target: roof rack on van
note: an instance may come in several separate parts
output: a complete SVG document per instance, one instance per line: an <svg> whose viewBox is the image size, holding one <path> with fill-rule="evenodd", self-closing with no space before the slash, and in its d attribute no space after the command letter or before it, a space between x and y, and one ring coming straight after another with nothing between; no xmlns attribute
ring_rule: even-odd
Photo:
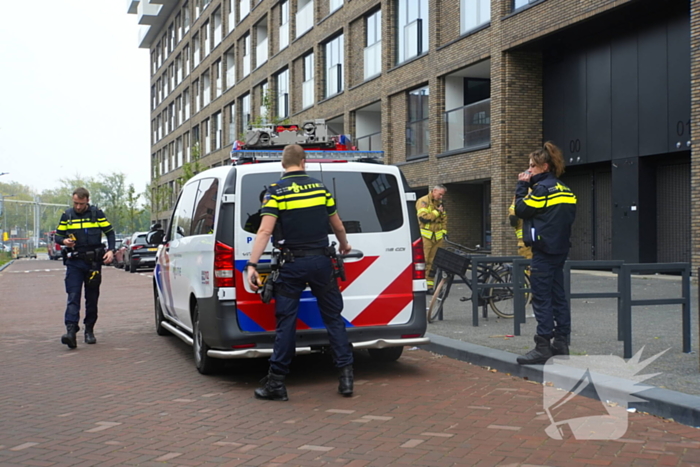
<svg viewBox="0 0 700 467"><path fill-rule="evenodd" d="M310 162L366 162L383 164L384 151L329 150L306 150L306 160ZM231 165L238 165L269 162L277 162L282 160L282 150L257 150L241 149L231 151Z"/></svg>

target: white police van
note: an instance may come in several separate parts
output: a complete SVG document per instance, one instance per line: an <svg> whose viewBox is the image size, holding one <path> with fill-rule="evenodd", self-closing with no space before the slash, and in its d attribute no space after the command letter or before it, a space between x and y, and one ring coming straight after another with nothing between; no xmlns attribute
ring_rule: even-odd
<svg viewBox="0 0 700 467"><path fill-rule="evenodd" d="M266 305L251 289L243 273L260 221L261 194L281 177L283 170L280 161L275 162L242 164L209 169L190 179L182 189L167 230L155 232L153 241L161 243L157 256L153 283L156 329L159 335L173 334L193 346L197 370L204 374L215 371L221 359L268 357L272 354L275 331L274 301ZM404 346L426 344L426 287L423 248L414 208L415 194L410 191L398 167L376 163L347 161L364 155L356 152L326 154L327 162L315 162L314 156L307 151L306 172L312 177L322 180L334 197L354 253L361 253L361 257L345 259L346 281L338 281L344 300L343 318L346 322L349 339L355 349L368 349L372 357L389 361L399 358ZM302 295L297 322L296 355L317 352L330 345L315 299L308 288ZM270 260L271 244L259 263Z"/></svg>

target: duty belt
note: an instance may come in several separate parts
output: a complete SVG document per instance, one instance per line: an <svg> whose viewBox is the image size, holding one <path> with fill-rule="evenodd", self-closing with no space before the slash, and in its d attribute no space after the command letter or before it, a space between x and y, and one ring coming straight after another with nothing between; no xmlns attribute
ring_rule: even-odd
<svg viewBox="0 0 700 467"><path fill-rule="evenodd" d="M290 252L294 257L317 256L330 256L329 252L327 248L315 248L317 249L297 250L284 250Z"/></svg>

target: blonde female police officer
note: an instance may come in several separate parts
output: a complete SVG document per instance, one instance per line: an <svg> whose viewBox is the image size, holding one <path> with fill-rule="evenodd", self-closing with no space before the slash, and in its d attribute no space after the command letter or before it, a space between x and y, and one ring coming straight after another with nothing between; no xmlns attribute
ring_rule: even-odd
<svg viewBox="0 0 700 467"><path fill-rule="evenodd" d="M281 227L283 253L293 255L294 260L283 264L275 284L275 297L276 335L268 376L263 379L263 386L255 390L255 398L286 401L288 397L284 381L295 353L295 340L297 315L301 293L308 284L317 300L324 324L327 330L335 364L340 370L338 393L349 398L353 392L353 355L341 313L343 308L342 296L333 273L333 268L327 249L329 245L328 232L329 222L339 242L340 254L349 254L351 247L347 240L345 229L337 213L334 199L322 182L308 176L305 171L305 152L300 145L289 145L284 148L282 162L285 173L279 182L270 186L265 195L261 212L262 220L253 244L250 260L246 266L250 286L254 291L260 287L256 266L278 222Z"/></svg>
<svg viewBox="0 0 700 467"><path fill-rule="evenodd" d="M571 227L574 221L576 212L576 198L569 188L558 179L564 171L564 161L561 151L552 142L547 142L544 146L530 154L529 171L519 173L515 196L515 214L523 220L523 238L525 245L532 247L533 254L530 275L532 294L532 304L537 322L537 329L535 337L535 348L523 356L517 358L518 364L543 364L553 355L568 355L571 323L570 311L564 290L563 269L570 247Z"/></svg>

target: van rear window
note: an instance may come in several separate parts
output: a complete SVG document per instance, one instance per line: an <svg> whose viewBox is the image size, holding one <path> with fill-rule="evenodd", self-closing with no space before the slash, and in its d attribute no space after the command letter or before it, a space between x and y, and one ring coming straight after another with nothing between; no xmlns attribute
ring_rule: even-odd
<svg viewBox="0 0 700 467"><path fill-rule="evenodd" d="M403 212L398 180L392 174L331 171L322 172L308 172L309 176L322 180L335 199L339 215L348 233L369 233L394 231L403 225ZM241 223L246 231L256 233L260 223L259 210L261 206L261 196L268 187L279 180L280 173L273 174L250 174L243 177L241 189L245 195L241 197Z"/></svg>

